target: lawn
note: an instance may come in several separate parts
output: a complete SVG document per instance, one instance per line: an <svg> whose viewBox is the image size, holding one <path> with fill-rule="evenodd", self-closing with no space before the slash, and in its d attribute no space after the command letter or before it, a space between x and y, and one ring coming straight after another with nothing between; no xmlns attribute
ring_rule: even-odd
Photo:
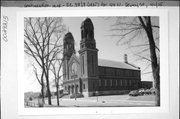
<svg viewBox="0 0 180 119"><path fill-rule="evenodd" d="M128 100L141 101L155 101L156 99L156 95L143 95L141 96L129 96Z"/></svg>
<svg viewBox="0 0 180 119"><path fill-rule="evenodd" d="M155 95L147 95L132 97L134 96L124 95L111 95L109 96L103 96L93 97L77 98L77 100L65 98L60 99L60 107L114 107L112 106L117 107L136 106L134 107L139 106L155 106ZM43 106L48 107L56 107L57 105L57 101L55 97L53 97L52 100L52 105L50 106L48 105L48 101L49 100L45 99L46 104ZM35 98L32 102L36 103L37 104L38 102ZM98 97L98 101L97 99Z"/></svg>

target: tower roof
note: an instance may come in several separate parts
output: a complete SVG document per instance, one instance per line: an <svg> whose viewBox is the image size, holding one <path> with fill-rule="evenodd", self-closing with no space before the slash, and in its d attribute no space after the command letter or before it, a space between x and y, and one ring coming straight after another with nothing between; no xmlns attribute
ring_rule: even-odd
<svg viewBox="0 0 180 119"><path fill-rule="evenodd" d="M86 28L90 28L94 29L93 24L90 18L87 17L81 24L81 29L82 27Z"/></svg>
<svg viewBox="0 0 180 119"><path fill-rule="evenodd" d="M69 33L66 33L63 40L65 41L74 40L73 36L71 32L67 32Z"/></svg>

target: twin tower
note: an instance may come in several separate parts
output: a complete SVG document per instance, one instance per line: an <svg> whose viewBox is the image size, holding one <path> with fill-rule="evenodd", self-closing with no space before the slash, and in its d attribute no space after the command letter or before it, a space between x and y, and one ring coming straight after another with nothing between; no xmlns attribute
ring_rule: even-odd
<svg viewBox="0 0 180 119"><path fill-rule="evenodd" d="M74 78L88 79L91 78L91 79L96 78L98 78L98 50L96 47L96 43L94 37L94 27L92 22L90 18L87 18L82 22L81 27L81 39L80 44L79 57L73 58L75 59L77 58L76 66L73 66L77 68L75 69L71 68L72 63L71 62L73 61L69 61L72 59L73 54L75 54L76 53L74 43L75 45L75 42L72 34L69 32L66 34L63 41L64 51L63 55L64 59L63 68L64 80L71 80L72 78L71 73L72 75L72 72L76 74L73 74L78 76ZM76 70L76 72L74 71L71 70ZM79 66L78 64L79 62Z"/></svg>

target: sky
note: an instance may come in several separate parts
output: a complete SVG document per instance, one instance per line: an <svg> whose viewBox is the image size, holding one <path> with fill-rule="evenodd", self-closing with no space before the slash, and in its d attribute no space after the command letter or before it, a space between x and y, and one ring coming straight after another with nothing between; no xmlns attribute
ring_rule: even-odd
<svg viewBox="0 0 180 119"><path fill-rule="evenodd" d="M98 50L99 48L98 56L99 58L108 59L112 59L118 61L122 61L123 59L122 55L123 56L127 51L118 52L120 51L118 50L123 50L122 48L117 46L116 43L116 39L114 39L106 35L110 35L109 30L109 26L112 25L113 18L112 20L105 20L104 18L100 17L91 17L92 23L93 21L94 29L94 35L96 42L96 46ZM80 18L64 18L64 23L67 24L69 31L70 32L72 33L75 40L75 48L77 52L80 48L80 43L81 37L80 28L82 21L86 18L82 17L78 17Z"/></svg>
<svg viewBox="0 0 180 119"><path fill-rule="evenodd" d="M94 35L96 42L96 46L99 51L98 52L98 58L111 60L116 61L124 62L124 54L127 54L128 56L128 62L133 64L141 68L141 74L142 72L141 79L141 80L146 81L152 81L152 77L151 73L149 74L143 74L144 71L143 71L145 68L147 72L150 71L150 68L146 69L147 64L147 62L137 60L137 59L138 58L133 55L134 51L126 45L117 44L117 43L119 39L120 38L116 37L109 36L113 34L110 30L113 24L114 24L116 20L115 16L114 18L94 17L88 17L92 20L94 27ZM80 48L81 33L80 30L81 24L86 17L64 17L63 20L63 22L66 26L69 32L71 32L73 36L75 41L75 46L77 56ZM26 68L25 73L25 92L30 91L40 91L40 86L36 80L35 81L35 77L32 71L32 68L29 63L31 62L26 56L25 59ZM141 42L141 40L145 37L139 37L135 40L137 44Z"/></svg>

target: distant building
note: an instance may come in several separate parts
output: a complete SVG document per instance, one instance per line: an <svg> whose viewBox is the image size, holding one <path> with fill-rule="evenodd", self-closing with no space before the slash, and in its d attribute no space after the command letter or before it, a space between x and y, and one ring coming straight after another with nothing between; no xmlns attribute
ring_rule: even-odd
<svg viewBox="0 0 180 119"><path fill-rule="evenodd" d="M63 43L64 49L63 58L64 56L63 69L63 85L64 91L69 93L70 94L77 93L81 93L85 96L92 96L96 94L98 91L98 95L108 94L120 94L126 91L137 89L140 87L140 69L129 63L128 62L127 55L124 56L125 61L123 62L112 61L110 60L98 59L98 50L96 47L96 42L94 38L94 27L92 22L90 18L87 18L82 22L81 27L81 38L80 45L79 56L76 55L76 52L74 46L75 41L74 40L72 33L68 32L64 37Z"/></svg>

